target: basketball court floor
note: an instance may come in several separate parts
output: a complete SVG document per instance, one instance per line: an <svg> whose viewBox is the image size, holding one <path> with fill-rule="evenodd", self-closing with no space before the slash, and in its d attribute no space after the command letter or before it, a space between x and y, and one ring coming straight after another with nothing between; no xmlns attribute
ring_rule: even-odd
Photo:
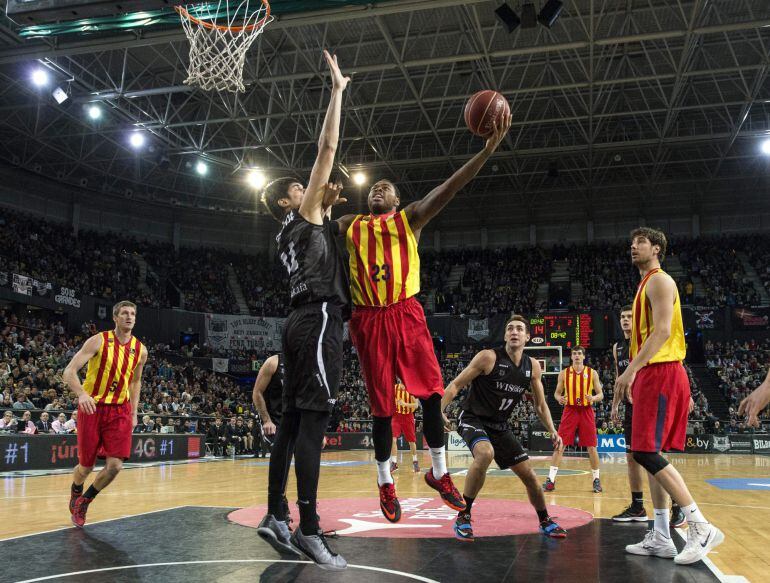
<svg viewBox="0 0 770 583"><path fill-rule="evenodd" d="M318 499L323 529L337 531L330 543L346 557L351 567L342 573L324 571L301 559L287 561L260 540L253 528L262 516L266 499L267 459L242 458L129 467L92 504L85 529L71 528L68 507L69 473L33 472L3 475L0 511L0 582L23 581L337 581L444 581L502 582L507 581L604 581L643 582L770 581L770 478L770 457L729 455L672 455L672 461L685 476L705 514L725 532L727 541L703 563L693 567L676 567L672 561L627 555L623 547L644 537L645 524L617 524L608 519L628 503L624 456L605 456L602 465L603 494L592 494L587 459L566 458L554 493L545 494L553 516L570 531L567 540L546 539L536 532L537 518L527 503L525 491L512 473L492 469L474 509L475 543L457 542L451 528L455 513L442 505L421 476L413 472L408 454L395 476L405 515L397 525L388 524L379 512L375 486L376 473L371 451L325 452ZM460 488L471 457L463 453L449 453L449 462ZM548 458L536 456L534 463L540 475L547 474ZM293 476L288 488L290 501L295 491ZM685 539L675 534L680 549ZM420 464L430 463L426 454Z"/></svg>

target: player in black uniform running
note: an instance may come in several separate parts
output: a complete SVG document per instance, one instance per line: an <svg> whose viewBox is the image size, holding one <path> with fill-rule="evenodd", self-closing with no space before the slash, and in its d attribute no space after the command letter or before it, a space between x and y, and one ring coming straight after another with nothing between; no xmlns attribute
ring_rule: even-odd
<svg viewBox="0 0 770 583"><path fill-rule="evenodd" d="M454 527L456 538L465 541L473 541L471 511L473 503L484 483L487 469L493 458L501 469L510 468L524 483L530 501L537 513L542 533L552 538L565 538L567 533L549 517L544 496L536 475L529 462L528 456L508 425L508 419L513 409L531 388L537 414L551 436L555 447L561 446L561 440L555 428L545 399L542 381L542 368L536 360L524 354L524 348L530 337L528 323L521 315L513 315L505 325L505 347L478 352L468 365L447 387L441 403L442 413L463 387L471 386L461 406L462 410L458 420L458 431L470 449L474 458L465 480L463 495L467 508L459 512Z"/></svg>
<svg viewBox="0 0 770 583"><path fill-rule="evenodd" d="M274 445L276 451L290 451L285 441L293 442L300 523L293 533L289 533L283 501L283 487L290 456L272 456L270 461L267 514L260 524L259 533L280 552L289 553L296 549L325 569L339 570L347 568L346 559L331 550L319 526L316 503L323 435L338 393L342 370L343 350L343 323L350 315L350 298L347 266L335 240L340 228L325 215L324 206L333 203L340 191L328 184L338 143L342 96L349 81L340 71L336 58L323 51L333 80L331 96L318 144L318 153L306 190L296 178L279 178L266 186L262 198L269 211L283 225L276 238L279 256L289 275L291 313L285 322L282 341L285 364L285 381L283 391L283 414Z"/></svg>
<svg viewBox="0 0 770 583"><path fill-rule="evenodd" d="M625 410L623 420L623 426L627 452L626 456L628 477L631 493L631 505L620 513L612 517L613 522L644 522L648 520L647 513L643 503L643 487L645 471L634 459L632 452L631 434L633 405L626 399L624 400ZM620 325L624 335L624 340L613 345L613 358L615 365L616 379L625 372L629 364L630 354L630 339L632 327L632 305L626 305L621 308L620 317ZM678 528L684 525L686 521L684 514L677 504L672 504L669 528ZM618 393L614 393L612 405L612 419L616 422L620 422L619 413L620 401L618 397Z"/></svg>

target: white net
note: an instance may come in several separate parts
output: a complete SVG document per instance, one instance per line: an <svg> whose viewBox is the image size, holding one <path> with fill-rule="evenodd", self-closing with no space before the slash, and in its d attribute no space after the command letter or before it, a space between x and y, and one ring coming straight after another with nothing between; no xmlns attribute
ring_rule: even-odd
<svg viewBox="0 0 770 583"><path fill-rule="evenodd" d="M231 2L221 0L216 2L185 7L178 7L185 33L190 43L188 74L185 83L209 91L244 92L245 88L243 81L243 72L246 55L252 44L272 19L269 3L265 0L246 0Z"/></svg>

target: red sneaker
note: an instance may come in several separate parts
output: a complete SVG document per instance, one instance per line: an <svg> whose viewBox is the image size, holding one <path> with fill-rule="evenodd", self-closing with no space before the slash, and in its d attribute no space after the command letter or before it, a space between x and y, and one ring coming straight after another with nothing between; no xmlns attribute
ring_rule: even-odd
<svg viewBox="0 0 770 583"><path fill-rule="evenodd" d="M379 486L380 500L380 507L383 514L388 521L392 523L400 522L401 516L401 509L399 501L396 494L394 484L390 483L387 483Z"/></svg>
<svg viewBox="0 0 770 583"><path fill-rule="evenodd" d="M82 496L82 491L81 493L77 493L71 490L71 495L69 503L69 509L71 514L75 513L74 512L75 507L75 503L78 497Z"/></svg>
<svg viewBox="0 0 770 583"><path fill-rule="evenodd" d="M83 527L86 521L86 515L89 505L93 500L93 498L87 498L83 496L79 496L75 501L71 519L74 525L79 528Z"/></svg>
<svg viewBox="0 0 770 583"><path fill-rule="evenodd" d="M442 499L447 506L459 512L465 511L466 505L462 496L454 485L449 473L445 473L438 481L433 475L432 469L429 469L425 475L425 480L428 485L439 492Z"/></svg>

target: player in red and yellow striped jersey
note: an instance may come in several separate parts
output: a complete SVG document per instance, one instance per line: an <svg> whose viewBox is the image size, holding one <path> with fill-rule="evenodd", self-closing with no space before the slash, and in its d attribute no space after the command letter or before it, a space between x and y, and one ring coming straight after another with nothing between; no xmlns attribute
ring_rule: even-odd
<svg viewBox="0 0 770 583"><path fill-rule="evenodd" d="M343 216L338 221L340 233L346 235L349 260L352 298L354 309L349 325L350 335L359 357L368 391L373 419L373 438L378 471L381 511L391 523L400 520L401 512L390 472L390 456L392 440L391 418L395 409L394 389L396 376L402 379L412 395L421 400L423 411L424 435L431 453L432 469L425 474L427 484L437 490L446 504L456 510L465 509L465 503L455 487L447 470L444 446L444 432L440 401L443 391L443 382L422 307L414 296L419 292L419 257L417 249L421 231L476 175L501 142L511 125L511 116L507 115L487 138L484 148L443 183L435 188L422 199L414 202L399 211L400 198L397 186L389 180L379 180L371 187L368 197L369 214Z"/></svg>
<svg viewBox="0 0 770 583"><path fill-rule="evenodd" d="M558 431L562 439L562 445L554 450L548 477L543 487L545 491L554 491L559 466L565 446L574 445L576 434L579 439L579 446L587 448L593 476L593 491L600 494L602 490L599 475L599 458L597 448L597 431L593 404L599 402L603 399L602 385L595 370L584 365L585 351L582 346L575 346L571 351L572 365L559 374L555 397L558 403L564 407Z"/></svg>
<svg viewBox="0 0 770 583"><path fill-rule="evenodd" d="M132 429L137 425L137 410L141 386L142 371L147 359L147 349L132 333L136 318L136 304L122 300L113 307L114 330L100 333L90 337L65 368L63 379L78 396L78 453L79 463L74 470L71 490L70 507L73 522L78 528L84 525L88 506L98 493L113 481L122 468L123 461L130 457ZM93 469L97 456L106 458L105 467L100 471L87 491L83 491L84 482ZM77 374L87 362L88 367L85 381L81 384Z"/></svg>
<svg viewBox="0 0 770 583"><path fill-rule="evenodd" d="M415 418L414 414L418 406L418 402L416 398L409 393L404 385L399 380L395 387L395 398L396 402L395 413L392 418L391 423L393 440L391 454L391 473L398 469L397 457L398 451L397 440L402 434L407 441L411 453L414 472L419 472L419 464L417 456L416 443L416 435Z"/></svg>
<svg viewBox="0 0 770 583"><path fill-rule="evenodd" d="M626 397L633 405L632 428L632 445L635 461L647 471L655 515L653 528L640 543L626 546L626 551L632 554L673 558L677 564L691 564L703 559L709 551L724 541L724 533L707 521L695 503L685 482L677 470L661 455L661 451L684 449L690 404L689 380L682 363L686 355L685 336L678 289L673 279L661 269L661 262L665 256L667 242L664 232L649 228L638 228L631 233L631 261L642 277L632 307L632 324L629 366L614 385L619 399ZM688 541L679 554L670 536L667 493L683 511L688 524Z"/></svg>

